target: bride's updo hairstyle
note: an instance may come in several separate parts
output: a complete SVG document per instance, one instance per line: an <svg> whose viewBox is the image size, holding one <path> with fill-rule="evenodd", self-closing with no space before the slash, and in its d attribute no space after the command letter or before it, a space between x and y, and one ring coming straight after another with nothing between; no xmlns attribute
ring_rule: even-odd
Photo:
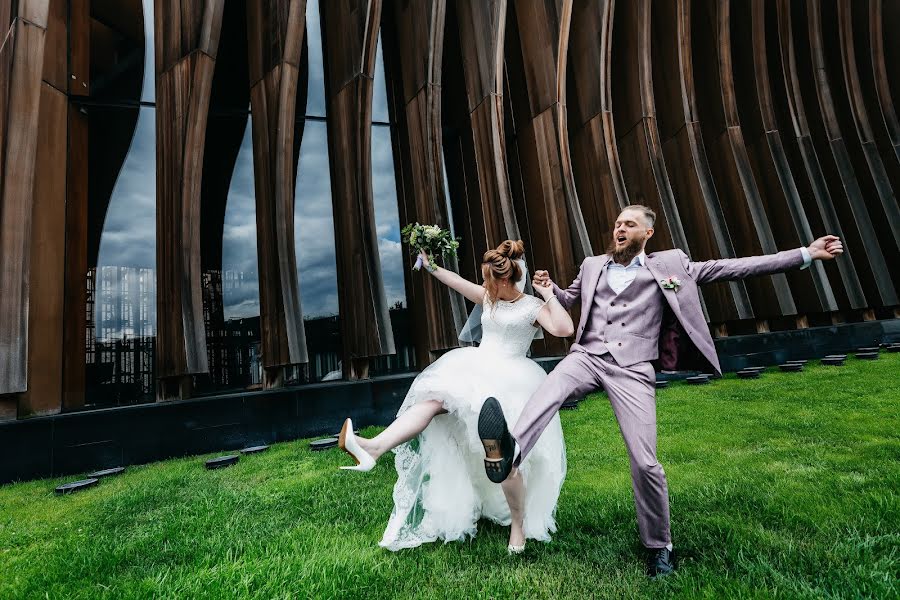
<svg viewBox="0 0 900 600"><path fill-rule="evenodd" d="M489 250L484 254L482 264L482 273L484 281L484 285L491 303L496 302L500 285L503 280L507 280L513 283L518 282L523 275L521 267L516 261L524 255L524 243L520 240L506 240L495 249Z"/></svg>

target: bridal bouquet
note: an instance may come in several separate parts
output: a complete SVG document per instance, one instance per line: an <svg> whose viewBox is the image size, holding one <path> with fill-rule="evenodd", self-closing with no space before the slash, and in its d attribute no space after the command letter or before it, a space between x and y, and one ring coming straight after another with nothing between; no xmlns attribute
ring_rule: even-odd
<svg viewBox="0 0 900 600"><path fill-rule="evenodd" d="M416 223L405 226L401 231L403 243L408 244L411 255L418 256L413 268L418 271L423 265L420 253L424 252L428 258L428 269L433 272L436 268L433 262L434 257L439 255L443 258L450 256L456 257L459 241L453 238L450 232L435 225L423 225Z"/></svg>

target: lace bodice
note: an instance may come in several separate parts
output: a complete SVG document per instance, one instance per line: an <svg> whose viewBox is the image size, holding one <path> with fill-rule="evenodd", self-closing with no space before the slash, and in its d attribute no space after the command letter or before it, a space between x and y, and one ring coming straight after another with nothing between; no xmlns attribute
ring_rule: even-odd
<svg viewBox="0 0 900 600"><path fill-rule="evenodd" d="M498 301L493 306L485 294L482 317L482 338L480 347L505 356L525 356L530 346L536 332L535 322L538 314L544 305L543 301L533 296L524 296L515 302Z"/></svg>

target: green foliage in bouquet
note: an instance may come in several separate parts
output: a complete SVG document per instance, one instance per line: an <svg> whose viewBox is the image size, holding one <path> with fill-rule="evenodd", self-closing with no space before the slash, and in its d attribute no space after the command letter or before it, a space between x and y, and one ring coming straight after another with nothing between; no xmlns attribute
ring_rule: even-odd
<svg viewBox="0 0 900 600"><path fill-rule="evenodd" d="M428 269L433 272L436 268L434 264L434 257L441 256L445 261L448 256L456 257L459 244L458 239L454 239L450 232L435 225L423 225L416 223L407 225L401 230L402 240L407 244L411 256L416 256L417 260L413 268L418 271L422 265L420 253L424 252L428 258Z"/></svg>

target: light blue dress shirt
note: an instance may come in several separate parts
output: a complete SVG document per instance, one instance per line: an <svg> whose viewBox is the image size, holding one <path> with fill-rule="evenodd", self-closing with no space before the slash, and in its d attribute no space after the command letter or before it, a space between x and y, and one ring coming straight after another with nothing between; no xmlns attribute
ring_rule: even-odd
<svg viewBox="0 0 900 600"><path fill-rule="evenodd" d="M624 290L633 282L639 270L644 266L646 258L645 252L642 252L634 257L630 263L626 266L611 261L608 266L607 280L610 287L617 295Z"/></svg>

